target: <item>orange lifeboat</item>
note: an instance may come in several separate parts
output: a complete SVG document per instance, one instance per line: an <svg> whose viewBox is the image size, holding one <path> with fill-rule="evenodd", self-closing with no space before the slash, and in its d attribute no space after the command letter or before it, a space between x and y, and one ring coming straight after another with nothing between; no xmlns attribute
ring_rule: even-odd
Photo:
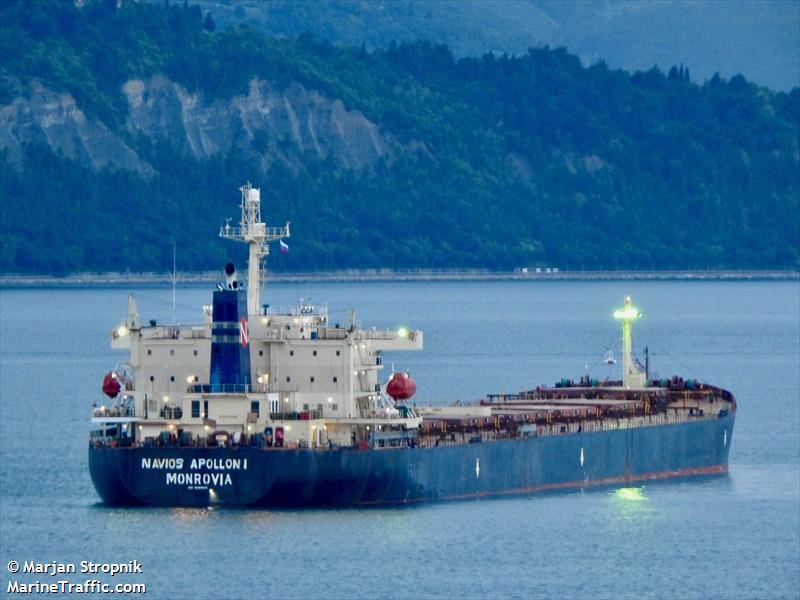
<svg viewBox="0 0 800 600"><path fill-rule="evenodd" d="M110 398L115 398L119 394L121 387L117 374L115 372L111 371L104 376L102 387L102 391Z"/></svg>
<svg viewBox="0 0 800 600"><path fill-rule="evenodd" d="M416 393L416 383L409 373L393 373L387 384L386 389L387 394L392 397L395 401L409 399Z"/></svg>

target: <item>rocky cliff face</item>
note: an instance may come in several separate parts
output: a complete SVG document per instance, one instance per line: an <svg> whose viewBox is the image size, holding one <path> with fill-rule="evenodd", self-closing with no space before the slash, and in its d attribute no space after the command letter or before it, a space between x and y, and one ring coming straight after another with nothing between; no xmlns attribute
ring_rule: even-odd
<svg viewBox="0 0 800 600"><path fill-rule="evenodd" d="M77 106L73 97L68 94L54 91L38 82L29 82L27 89L9 103L0 107L0 150L7 150L11 161L20 166L23 156L23 144L45 144L69 157L95 169L109 166L148 174L153 173L152 167L140 159L134 150L129 147L122 138L99 121L88 118Z"/></svg>
<svg viewBox="0 0 800 600"><path fill-rule="evenodd" d="M281 160L297 168L301 166L301 155L311 152L323 159L330 158L344 168L359 170L391 155L396 143L360 112L347 110L341 101L325 97L296 83L282 89L267 81L257 79L251 80L247 94L227 99L209 99L200 94L191 92L165 77L157 75L145 80L130 80L122 88L128 103L128 116L123 133L115 133L102 123L87 117L69 94L55 91L36 81L8 104L0 106L0 149L6 149L13 162L21 164L24 144L44 143L67 156L95 169L108 166L152 175L154 170L124 138L138 139L141 135L153 142L165 142L179 152L198 158L205 158L236 149L251 152L259 157L265 167L275 160Z"/></svg>

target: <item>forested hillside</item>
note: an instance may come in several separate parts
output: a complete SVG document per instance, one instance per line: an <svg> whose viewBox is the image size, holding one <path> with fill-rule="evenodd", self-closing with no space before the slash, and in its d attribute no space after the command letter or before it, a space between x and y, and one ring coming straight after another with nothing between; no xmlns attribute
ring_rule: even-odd
<svg viewBox="0 0 800 600"><path fill-rule="evenodd" d="M182 270L214 268L237 249L215 237L216 228L237 213L238 186L248 179L261 187L269 222L293 221L291 253L272 259L271 268L305 270L356 267L510 267L546 264L569 268L797 268L800 241L799 176L800 88L786 94L759 88L739 76L696 85L685 67L629 74L598 63L587 68L565 49L538 48L514 58L494 54L456 60L446 47L422 42L377 48L339 47L310 35L276 40L245 26L224 30L198 8L177 3L143 4L90 1L80 8L68 3L5 0L0 7L0 191L2 195L0 271L54 273L88 270L160 270L170 266L174 238Z"/></svg>
<svg viewBox="0 0 800 600"><path fill-rule="evenodd" d="M761 85L787 91L800 84L800 3L794 0L662 0L656 1L580 0L315 0L311 3L294 0L197 0L204 11L212 12L218 25L237 25L244 22L269 35L296 37L305 31L343 45L384 48L393 40L400 42L428 41L447 44L456 56L480 56L489 51L513 54L525 53L530 46L566 46L586 64L602 59L612 66L630 70L649 69L655 65L666 69L681 62L691 64L694 77L702 83L718 72L729 78L739 73Z"/></svg>

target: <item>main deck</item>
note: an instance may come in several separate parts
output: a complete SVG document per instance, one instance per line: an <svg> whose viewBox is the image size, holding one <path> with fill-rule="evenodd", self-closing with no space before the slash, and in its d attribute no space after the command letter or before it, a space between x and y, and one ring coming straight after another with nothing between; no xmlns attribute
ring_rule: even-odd
<svg viewBox="0 0 800 600"><path fill-rule="evenodd" d="M365 437L353 439L350 445L358 448L379 450L403 447L447 446L493 442L506 439L566 435L585 432L595 432L693 422L723 417L735 411L736 403L732 393L716 386L675 378L640 390L627 390L618 381L600 384L564 382L553 388L537 388L516 394L491 394L479 401L441 406L407 407L408 414L420 417L417 429L409 429L407 420L371 418L356 420L368 431ZM349 444L288 441L278 444L274 438L274 426L268 425L263 431L237 435L210 429L206 435L188 434L179 429L165 431L165 435L141 441L131 440L131 447L224 447L253 446L271 450L303 448L335 450ZM274 415L283 428L290 432L292 424L323 428L355 425L354 419L331 419L312 412ZM91 442L94 447L118 446L120 437L106 435ZM109 417L107 409L97 410L97 418Z"/></svg>

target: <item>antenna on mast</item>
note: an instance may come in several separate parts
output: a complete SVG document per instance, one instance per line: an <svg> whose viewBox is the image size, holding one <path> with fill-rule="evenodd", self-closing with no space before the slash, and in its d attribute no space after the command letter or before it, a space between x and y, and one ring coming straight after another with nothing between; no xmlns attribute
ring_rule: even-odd
<svg viewBox="0 0 800 600"><path fill-rule="evenodd" d="M241 193L241 218L239 227L231 227L228 220L225 225L220 228L219 237L247 243L249 248L248 267L248 279L247 298L249 315L258 315L260 308L260 295L262 263L269 254L269 242L290 237L289 221L284 227L269 227L261 220L260 207L260 188L254 188L249 181L245 185L239 188Z"/></svg>

